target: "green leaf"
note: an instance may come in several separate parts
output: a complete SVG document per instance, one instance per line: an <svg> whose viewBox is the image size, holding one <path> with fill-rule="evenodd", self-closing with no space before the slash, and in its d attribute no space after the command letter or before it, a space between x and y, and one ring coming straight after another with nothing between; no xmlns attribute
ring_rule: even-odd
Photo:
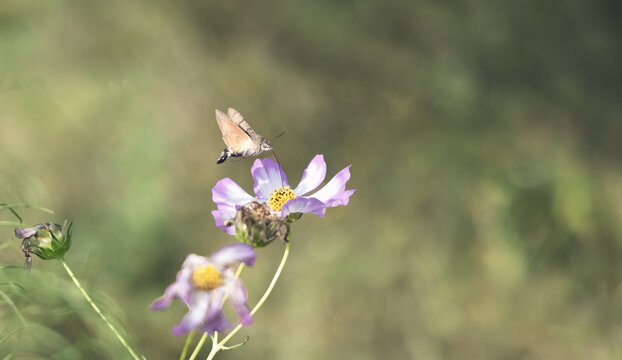
<svg viewBox="0 0 622 360"><path fill-rule="evenodd" d="M12 226L23 227L23 224L20 222L4 221L0 221L0 226L3 225L8 226Z"/></svg>
<svg viewBox="0 0 622 360"><path fill-rule="evenodd" d="M12 212L12 209L19 208L30 208L42 211L50 214L54 214L54 211L49 209L37 206L26 204L21 203L15 204L0 203L0 212L1 210L10 209ZM21 219L19 216L17 217Z"/></svg>
<svg viewBox="0 0 622 360"><path fill-rule="evenodd" d="M0 298L3 298L5 301L11 308L20 320L23 323L24 327L28 327L28 323L23 315L19 310L15 304L5 292L0 291Z"/></svg>
<svg viewBox="0 0 622 360"><path fill-rule="evenodd" d="M8 247L12 245L13 243L13 241L8 241L0 245L0 251L4 250L3 249ZM1 266L0 269L2 268Z"/></svg>
<svg viewBox="0 0 622 360"><path fill-rule="evenodd" d="M16 329L11 332L5 336L1 338L0 339L0 344L13 335L18 332L25 328L23 327Z"/></svg>
<svg viewBox="0 0 622 360"><path fill-rule="evenodd" d="M222 350L230 350L238 348L244 345L249 341L250 337L247 335L245 340L242 342L238 344L230 346L221 346Z"/></svg>

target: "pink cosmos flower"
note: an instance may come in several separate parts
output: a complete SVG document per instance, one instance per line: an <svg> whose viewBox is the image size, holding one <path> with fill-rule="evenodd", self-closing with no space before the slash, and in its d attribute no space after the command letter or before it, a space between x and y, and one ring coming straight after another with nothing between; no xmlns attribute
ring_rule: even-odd
<svg viewBox="0 0 622 360"><path fill-rule="evenodd" d="M235 217L237 209L253 201L269 204L270 210L282 218L294 213L311 213L323 218L327 207L347 205L350 197L356 190L345 190L346 184L350 177L350 165L340 171L322 188L310 195L325 179L326 171L326 165L323 155L319 154L314 157L306 168L298 185L294 189L290 188L286 175L277 163L267 158L255 160L251 172L254 182L254 188L255 197L251 196L230 178L225 178L218 181L212 190L213 200L217 206L217 210L211 211L217 226L229 234L235 234L235 226L229 220Z"/></svg>
<svg viewBox="0 0 622 360"><path fill-rule="evenodd" d="M172 328L172 333L177 336L197 328L212 335L216 331L220 332L230 327L231 323L225 317L222 310L225 298L233 307L239 318L242 325L246 326L251 324L253 320L247 305L247 292L242 282L235 274L235 266L240 262L250 266L254 264L257 255L249 244L235 243L223 247L218 250L209 258L193 254L188 255L176 277L176 281L167 287L163 296L155 300L150 306L150 310L161 310L169 306L174 299L178 298L188 306L189 310L180 323Z"/></svg>

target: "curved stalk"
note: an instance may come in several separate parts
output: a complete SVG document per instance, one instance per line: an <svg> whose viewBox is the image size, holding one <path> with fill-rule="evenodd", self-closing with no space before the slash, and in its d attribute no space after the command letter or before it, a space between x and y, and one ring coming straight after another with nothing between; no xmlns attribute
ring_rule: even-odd
<svg viewBox="0 0 622 360"><path fill-rule="evenodd" d="M290 248L290 244L288 241L280 264L276 271L274 276L271 282L263 296L251 311L251 315L255 314L268 298L278 280L287 260L289 253ZM215 337L213 339L213 344L212 349L206 360L212 360L218 351L224 348L226 343L242 328L242 324L238 324L221 342L217 342L217 333L215 333Z"/></svg>
<svg viewBox="0 0 622 360"><path fill-rule="evenodd" d="M189 359L190 360L194 360L198 354L208 336L208 334L209 333L205 332L200 339L199 342L195 348Z"/></svg>
<svg viewBox="0 0 622 360"><path fill-rule="evenodd" d="M184 347L180 356L179 360L184 360L188 352L189 348L190 345L195 334L195 332L193 329L188 335L186 339Z"/></svg>
<svg viewBox="0 0 622 360"><path fill-rule="evenodd" d="M60 261L69 275L73 281L87 301L93 308L100 317L107 325L121 343L128 351L135 360L142 360L133 350L126 341L120 333L108 319L94 302L82 286L71 270L68 265L63 258L57 259Z"/></svg>

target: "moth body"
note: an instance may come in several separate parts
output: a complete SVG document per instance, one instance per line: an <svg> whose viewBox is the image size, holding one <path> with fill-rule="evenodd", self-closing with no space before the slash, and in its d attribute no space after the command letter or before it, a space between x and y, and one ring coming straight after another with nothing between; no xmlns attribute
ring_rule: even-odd
<svg viewBox="0 0 622 360"><path fill-rule="evenodd" d="M239 112L232 108L229 108L227 114L224 113L219 110L215 111L216 115L216 119L222 134L223 140L227 146L222 152L216 164L224 162L227 158L232 157L246 158L258 155L262 152L272 150L272 146L270 142L259 134L255 133Z"/></svg>

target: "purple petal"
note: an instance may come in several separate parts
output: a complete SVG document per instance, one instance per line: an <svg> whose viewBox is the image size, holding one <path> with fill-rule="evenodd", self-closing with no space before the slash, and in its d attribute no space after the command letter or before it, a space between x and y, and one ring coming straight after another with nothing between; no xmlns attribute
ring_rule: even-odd
<svg viewBox="0 0 622 360"><path fill-rule="evenodd" d="M218 181L212 189L212 193L213 195L212 200L218 205L222 204L233 205L243 205L249 202L254 200L254 198L243 190L239 185L229 178L225 178Z"/></svg>
<svg viewBox="0 0 622 360"><path fill-rule="evenodd" d="M351 190L347 190L340 193L334 197L330 200L329 205L330 207L343 206L348 205L350 196L356 192L358 190L352 189Z"/></svg>
<svg viewBox="0 0 622 360"><path fill-rule="evenodd" d="M176 282L167 287L164 293L164 295L156 299L149 307L150 310L161 310L169 306L174 299L178 294L182 293L182 285Z"/></svg>
<svg viewBox="0 0 622 360"><path fill-rule="evenodd" d="M247 304L247 292L242 282L239 278L235 278L233 282L230 287L230 290L228 300L230 302L238 316L242 325L245 326L252 325L253 319Z"/></svg>
<svg viewBox="0 0 622 360"><path fill-rule="evenodd" d="M310 213L316 215L320 217L324 217L325 213L326 205L320 201L314 198L308 198L300 197L287 201L281 210L281 216L284 217L291 213L299 212L304 213Z"/></svg>
<svg viewBox="0 0 622 360"><path fill-rule="evenodd" d="M280 167L277 163L267 158L254 160L255 161L251 169L252 176L254 180L254 191L259 201L265 201L270 197L270 193L280 186L284 187L288 185L287 177Z"/></svg>
<svg viewBox="0 0 622 360"><path fill-rule="evenodd" d="M347 205L349 201L349 197L357 190L345 190L345 187L350 177L350 173L349 169L351 165L349 165L338 173L321 189L312 195L311 197L319 200L326 204L326 206L331 207L342 205Z"/></svg>
<svg viewBox="0 0 622 360"><path fill-rule="evenodd" d="M217 210L211 212L214 218L217 227L218 227L227 233L231 235L235 234L235 225L226 226L225 222L235 217L236 211L234 207L223 205L219 205Z"/></svg>
<svg viewBox="0 0 622 360"><path fill-rule="evenodd" d="M181 270L177 273L175 282L167 287L163 295L154 301L149 307L152 310L160 310L169 306L172 301L176 298L180 298L183 302L187 304L189 303L192 290L191 278L193 269L200 265L208 263L208 258L194 254L189 254L182 265Z"/></svg>
<svg viewBox="0 0 622 360"><path fill-rule="evenodd" d="M251 266L255 263L256 255L251 245L242 243L236 243L232 244L226 245L215 251L210 258L210 261L217 266L222 266L226 267L233 263L242 262L247 265Z"/></svg>
<svg viewBox="0 0 622 360"><path fill-rule="evenodd" d="M209 264L209 260L207 257L191 253L187 255L182 265L182 271L178 272L178 281L180 276L186 276L189 278L191 275L191 273L196 267L204 265Z"/></svg>
<svg viewBox="0 0 622 360"><path fill-rule="evenodd" d="M201 330L207 333L212 336L215 331L221 332L231 327L231 323L227 320L222 311L221 311L213 318L204 323Z"/></svg>
<svg viewBox="0 0 622 360"><path fill-rule="evenodd" d="M37 230L33 228L15 228L14 232L16 237L20 238L18 239L23 239L31 237L37 233Z"/></svg>
<svg viewBox="0 0 622 360"><path fill-rule="evenodd" d="M203 323L209 307L209 292L195 292L193 295L193 299L188 312L183 318L179 324L173 327L172 331L175 336L179 336L196 328Z"/></svg>
<svg viewBox="0 0 622 360"><path fill-rule="evenodd" d="M208 321L212 319L217 316L217 314L221 312L224 303L224 299L227 294L226 293L225 289L221 287L208 292L209 296L207 300L208 302L208 308L206 312L204 317L204 321Z"/></svg>
<svg viewBox="0 0 622 360"><path fill-rule="evenodd" d="M322 154L317 154L311 161L307 167L304 171L302 177L298 186L294 189L294 193L300 196L305 194L313 190L319 186L325 178L326 172L326 164L324 158Z"/></svg>

